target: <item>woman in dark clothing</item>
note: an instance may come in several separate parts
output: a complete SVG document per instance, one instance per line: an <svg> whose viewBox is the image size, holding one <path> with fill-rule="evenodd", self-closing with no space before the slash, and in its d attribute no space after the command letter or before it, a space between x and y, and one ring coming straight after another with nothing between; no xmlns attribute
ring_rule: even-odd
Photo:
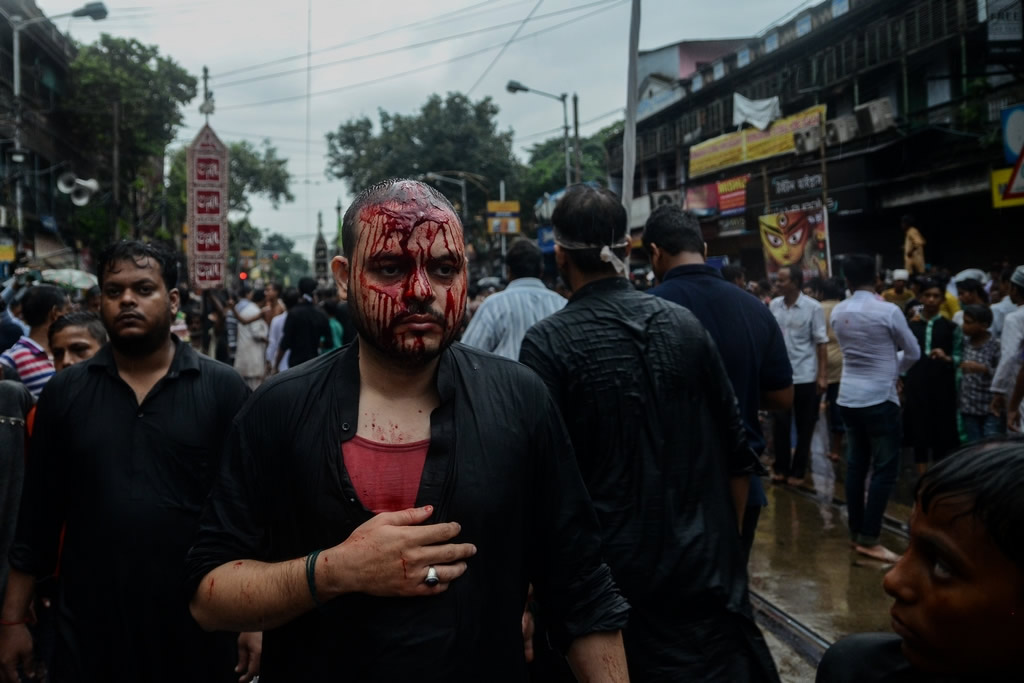
<svg viewBox="0 0 1024 683"><path fill-rule="evenodd" d="M920 474L924 472L930 459L938 460L959 446L956 379L962 353L962 333L957 325L939 314L939 309L944 299L943 289L937 281L924 281L920 296L922 309L910 322L910 327L920 346L922 358L907 373L904 382L904 422L906 443L914 449L915 463Z"/></svg>

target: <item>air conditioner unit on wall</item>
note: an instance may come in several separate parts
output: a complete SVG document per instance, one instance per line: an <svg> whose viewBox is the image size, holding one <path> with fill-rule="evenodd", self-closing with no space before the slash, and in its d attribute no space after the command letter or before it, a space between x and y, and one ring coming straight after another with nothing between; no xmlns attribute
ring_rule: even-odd
<svg viewBox="0 0 1024 683"><path fill-rule="evenodd" d="M846 115L826 122L826 144L830 146L841 144L848 142L855 138L858 134L858 123L855 115Z"/></svg>
<svg viewBox="0 0 1024 683"><path fill-rule="evenodd" d="M651 203L651 210L657 209L660 206L667 205L682 206L682 193L678 190L659 190L650 193Z"/></svg>
<svg viewBox="0 0 1024 683"><path fill-rule="evenodd" d="M857 119L859 131L866 134L871 133L876 133L886 130L895 126L895 118L891 100L887 97L870 101L855 107L855 114Z"/></svg>
<svg viewBox="0 0 1024 683"><path fill-rule="evenodd" d="M796 154L804 154L820 150L821 136L820 126L813 126L793 132L795 151Z"/></svg>

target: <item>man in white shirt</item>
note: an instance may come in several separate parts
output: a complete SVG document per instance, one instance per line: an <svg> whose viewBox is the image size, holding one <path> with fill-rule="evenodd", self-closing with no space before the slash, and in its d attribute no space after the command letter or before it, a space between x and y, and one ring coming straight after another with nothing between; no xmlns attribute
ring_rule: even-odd
<svg viewBox="0 0 1024 683"><path fill-rule="evenodd" d="M780 326L793 372L794 397L792 410L774 412L773 434L775 457L772 480L776 483L785 482L794 486L800 485L805 478L814 426L818 417L821 397L827 390L827 347L828 339L823 310L820 303L802 293L803 273L798 266L785 266L778 273L777 290L781 295L772 300L769 307ZM795 421L797 436L795 449L791 450L790 423Z"/></svg>
<svg viewBox="0 0 1024 683"><path fill-rule="evenodd" d="M877 276L872 256L858 254L848 256L844 262L844 273L853 296L835 306L830 321L843 353L843 368L838 399L847 438L848 469L845 484L851 540L857 552L887 562L895 562L900 556L880 544L881 524L889 496L898 476L902 433L902 423L897 381L920 357L920 348L901 310L896 305L877 299L874 289ZM869 470L872 474L865 504L865 486Z"/></svg>
<svg viewBox="0 0 1024 683"><path fill-rule="evenodd" d="M236 349L234 361L234 368L243 378L250 389L255 390L262 382L265 375L265 348L268 332L267 325L263 318L261 309L253 300L253 289L243 282L238 291L238 300L234 307L234 312L238 322Z"/></svg>
<svg viewBox="0 0 1024 683"><path fill-rule="evenodd" d="M562 309L567 303L565 298L546 287L540 279L543 269L543 255L538 246L529 240L519 239L511 245L506 256L506 263L510 281L505 290L487 297L473 316L461 340L465 344L518 361L522 341L528 329L540 320Z"/></svg>
<svg viewBox="0 0 1024 683"><path fill-rule="evenodd" d="M279 371L283 372L289 368L290 350L286 350L276 370L274 370L274 363L283 337L285 324L289 311L298 303L300 296L299 292L295 287L290 287L283 292L280 300L284 305L285 311L273 317L270 323L266 353L269 375Z"/></svg>
<svg viewBox="0 0 1024 683"><path fill-rule="evenodd" d="M993 394L992 413L1003 417L1007 412L1007 399L1012 392L1017 374L1021 367L1021 351L1024 344L1024 266L1018 266L1010 277L1009 298L1017 309L1005 316L1000 337L1001 357L992 380L991 389Z"/></svg>

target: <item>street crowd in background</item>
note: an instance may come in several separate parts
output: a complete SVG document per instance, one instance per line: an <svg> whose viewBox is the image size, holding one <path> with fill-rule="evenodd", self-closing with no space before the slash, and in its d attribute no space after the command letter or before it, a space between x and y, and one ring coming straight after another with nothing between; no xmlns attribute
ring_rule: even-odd
<svg viewBox="0 0 1024 683"><path fill-rule="evenodd" d="M1024 389L1024 267L1003 262L954 274L926 264L922 232L905 218L905 267L881 272L874 257L852 254L836 261L842 277L806 279L800 268L783 267L773 282L748 282L739 266L711 267L697 218L671 205L652 212L642 237L653 277L631 275L626 213L614 193L585 185L569 188L553 214L559 284L544 282L544 256L533 242L516 240L507 252L507 283L469 283L461 223L443 195L415 181L388 181L360 193L344 216L344 254L331 262L335 285L325 289L313 279L196 293L179 282L177 257L158 245L124 241L110 246L98 259L99 286L74 293L20 273L3 288L0 335L0 682L47 674L52 681L398 680L415 674L420 680L773 681L780 677L751 610L746 569L767 485L805 487L815 423L827 421L829 460L844 462L851 551L892 566L883 587L894 598L893 634L854 635L832 646L818 671L818 681L1008 680L1024 635L1024 564L1018 530L1024 522L1024 443L1005 436L1018 430ZM898 479L916 478L910 545L903 555L880 544L883 514ZM913 470L901 469L903 449L913 454Z"/></svg>

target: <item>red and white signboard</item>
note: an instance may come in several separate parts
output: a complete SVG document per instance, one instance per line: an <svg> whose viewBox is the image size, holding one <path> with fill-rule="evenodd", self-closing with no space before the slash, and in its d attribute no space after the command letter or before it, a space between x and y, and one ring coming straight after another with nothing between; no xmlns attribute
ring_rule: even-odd
<svg viewBox="0 0 1024 683"><path fill-rule="evenodd" d="M187 223L189 231L188 247L190 286L200 290L223 287L226 281L228 238L227 206L229 155L228 149L207 124L200 131L187 150L187 186L188 204Z"/></svg>

